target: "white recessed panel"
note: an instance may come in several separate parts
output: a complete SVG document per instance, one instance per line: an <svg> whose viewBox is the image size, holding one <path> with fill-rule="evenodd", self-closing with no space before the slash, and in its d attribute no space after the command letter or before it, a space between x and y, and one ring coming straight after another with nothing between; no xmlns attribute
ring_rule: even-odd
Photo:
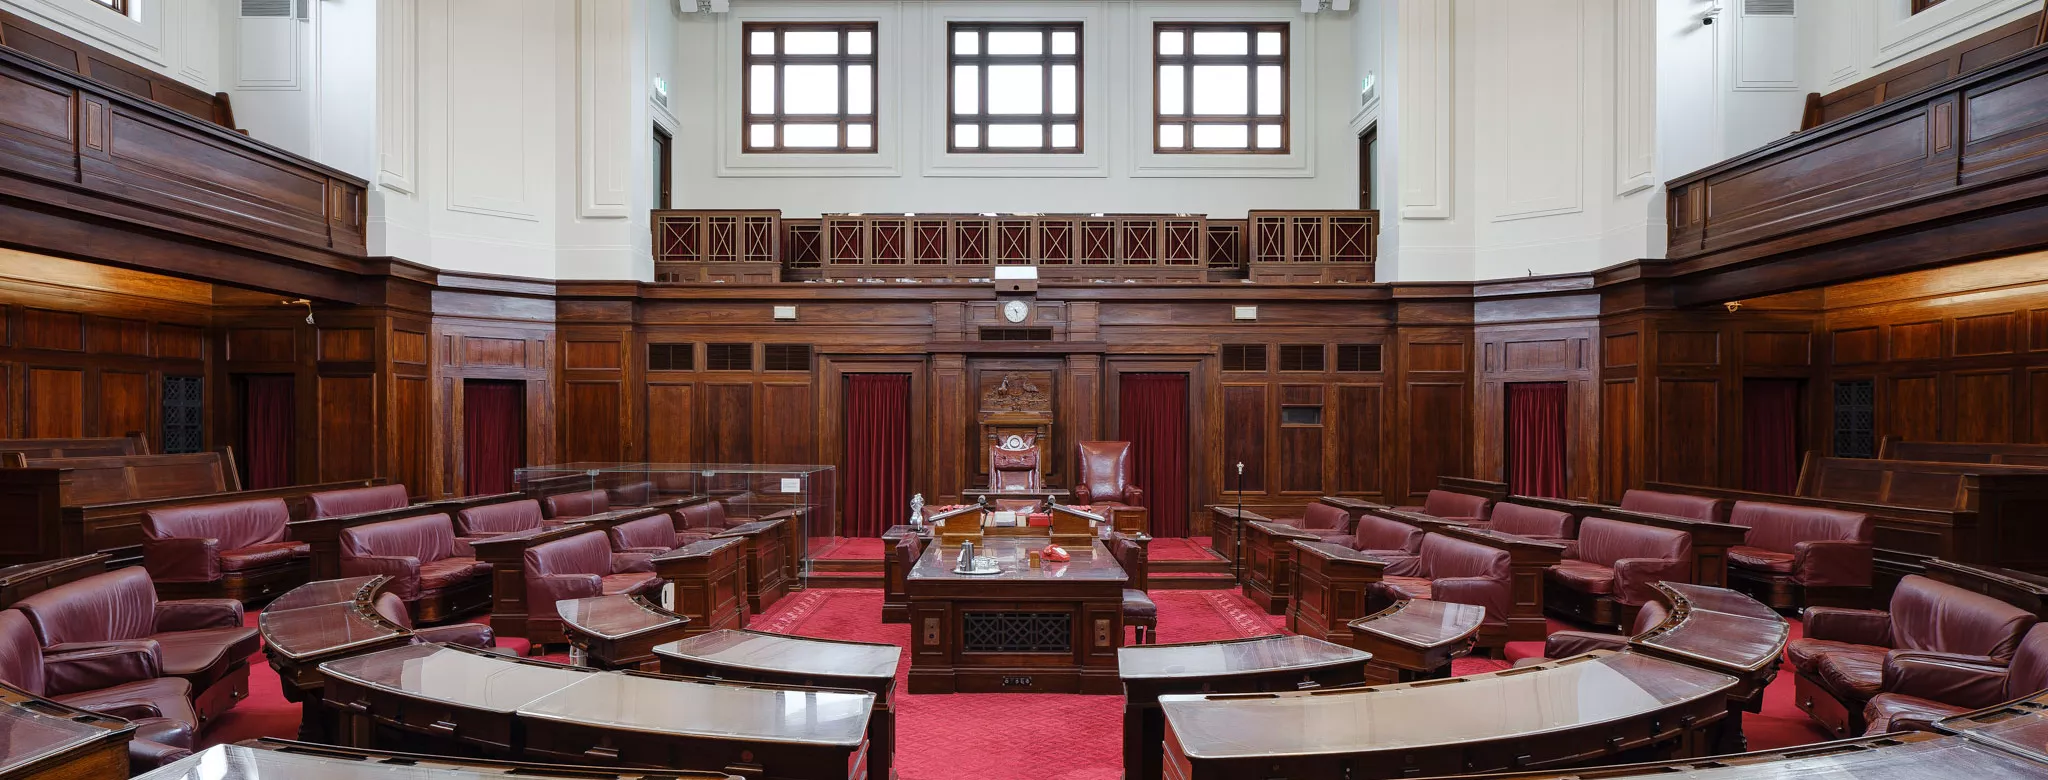
<svg viewBox="0 0 2048 780"><path fill-rule="evenodd" d="M529 115L526 90L452 89L446 94L449 203L456 210L533 220L536 211L528 200L527 167L535 151L528 148ZM497 83L526 72L527 4L492 0L449 0L446 63L449 85L477 85Z"/></svg>

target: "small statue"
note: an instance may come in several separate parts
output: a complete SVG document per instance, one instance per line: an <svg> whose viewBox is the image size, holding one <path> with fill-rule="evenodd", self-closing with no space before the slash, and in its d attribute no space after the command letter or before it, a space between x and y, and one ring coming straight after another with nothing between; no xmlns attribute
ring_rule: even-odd
<svg viewBox="0 0 2048 780"><path fill-rule="evenodd" d="M925 501L921 493L914 494L910 502L910 525L917 526L923 524L923 510Z"/></svg>

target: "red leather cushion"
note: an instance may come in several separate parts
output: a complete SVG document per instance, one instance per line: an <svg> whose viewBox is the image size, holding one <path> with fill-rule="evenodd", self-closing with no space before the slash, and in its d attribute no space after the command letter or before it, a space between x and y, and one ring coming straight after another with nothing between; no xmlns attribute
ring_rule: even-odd
<svg viewBox="0 0 2048 780"><path fill-rule="evenodd" d="M1961 714L1969 710L1921 698L1893 693L1884 693L1871 698L1864 710L1864 716L1868 725L1864 734L1869 735L1908 731L1931 731L1932 721Z"/></svg>
<svg viewBox="0 0 2048 780"><path fill-rule="evenodd" d="M1761 548L1745 546L1734 546L1727 550L1729 565L1776 574L1790 574L1793 568L1794 556L1789 553L1781 553Z"/></svg>
<svg viewBox="0 0 2048 780"><path fill-rule="evenodd" d="M1148 618L1157 619L1157 605L1144 590L1124 589L1122 599L1122 614L1127 618Z"/></svg>
<svg viewBox="0 0 2048 780"><path fill-rule="evenodd" d="M2034 625L2023 638L2011 662L2007 684L2008 698L2019 698L2037 691L2048 690L2048 622Z"/></svg>
<svg viewBox="0 0 2048 780"><path fill-rule="evenodd" d="M1614 571L1609 567L1585 561L1573 560L1564 560L1548 569L1546 575L1549 579L1575 591L1595 595L1611 595L1614 588Z"/></svg>
<svg viewBox="0 0 2048 780"><path fill-rule="evenodd" d="M554 495L546 498L545 506L548 518L570 518L587 516L608 511L610 507L609 497L604 490L589 490L579 492Z"/></svg>
<svg viewBox="0 0 2048 780"><path fill-rule="evenodd" d="M225 571L246 571L310 556L310 546L304 542L282 541L273 543L256 545L222 552L218 555L220 568Z"/></svg>
<svg viewBox="0 0 2048 780"><path fill-rule="evenodd" d="M155 587L143 567L129 567L75 581L33 595L13 605L28 618L43 646L76 642L96 642L148 638L155 633Z"/></svg>
<svg viewBox="0 0 2048 780"><path fill-rule="evenodd" d="M1431 599L1433 582L1429 579L1418 577L1403 577L1389 576L1383 578L1380 583L1390 595L1398 594L1396 598L1407 599Z"/></svg>
<svg viewBox="0 0 2048 780"><path fill-rule="evenodd" d="M1604 518L1587 518L1580 525L1576 556L1579 560L1610 568L1619 560L1637 558L1672 560L1687 560L1691 555L1691 536L1683 531Z"/></svg>
<svg viewBox="0 0 2048 780"><path fill-rule="evenodd" d="M1420 568L1416 575L1433 579L1475 577L1496 580L1505 586L1510 576L1510 555L1508 551L1444 535L1432 534L1425 536L1419 552Z"/></svg>
<svg viewBox="0 0 2048 780"><path fill-rule="evenodd" d="M1419 527L1369 514L1360 518L1351 545L1354 549L1366 551L1400 551L1404 553L1413 553L1419 549L1424 533Z"/></svg>
<svg viewBox="0 0 2048 780"><path fill-rule="evenodd" d="M1469 518L1486 519L1491 500L1483 497L1443 490L1431 490L1427 495L1422 509L1422 513L1445 518Z"/></svg>
<svg viewBox="0 0 2048 780"><path fill-rule="evenodd" d="M260 649L260 639L257 629L246 627L229 627L189 631L168 632L152 636L160 644L164 675L190 678L198 688L210 684L236 662L243 660Z"/></svg>
<svg viewBox="0 0 2048 780"><path fill-rule="evenodd" d="M378 486L311 493L308 497L314 518L332 517L367 512L403 508L410 503L405 485L389 484Z"/></svg>
<svg viewBox="0 0 2048 780"><path fill-rule="evenodd" d="M464 582L474 577L486 575L490 569L489 565L468 557L449 557L421 565L419 575L419 588L423 591L444 588Z"/></svg>
<svg viewBox="0 0 2048 780"><path fill-rule="evenodd" d="M522 500L477 506L459 511L455 519L458 534L467 537L482 537L540 528L544 522L539 502L534 500Z"/></svg>
<svg viewBox="0 0 2048 780"><path fill-rule="evenodd" d="M1892 648L1920 649L2011 659L2021 637L2037 620L2032 613L1992 597L1916 575L1902 579L1890 602Z"/></svg>
<svg viewBox="0 0 2048 780"><path fill-rule="evenodd" d="M656 548L671 549L678 546L677 535L670 514L663 513L622 523L608 530L614 549Z"/></svg>
<svg viewBox="0 0 2048 780"><path fill-rule="evenodd" d="M13 610L0 611L0 680L35 695L44 695L46 682L41 653L41 644L33 628L23 613Z"/></svg>
<svg viewBox="0 0 2048 780"><path fill-rule="evenodd" d="M1130 483L1130 443L1118 441L1090 441L1077 443L1077 466L1080 477L1078 481L1087 488L1087 495L1094 501L1120 501Z"/></svg>
<svg viewBox="0 0 2048 780"><path fill-rule="evenodd" d="M218 539L217 549L226 550L250 547L283 541L286 535L286 524L291 518L283 500L273 498L151 509L144 511L141 524L145 536L151 539L185 538Z"/></svg>
<svg viewBox="0 0 2048 780"><path fill-rule="evenodd" d="M155 679L136 681L102 689L87 691L55 697L60 703L86 710L111 714L130 719L156 717L166 718L193 726L199 723L190 701L192 684L182 677L161 677Z"/></svg>
<svg viewBox="0 0 2048 780"><path fill-rule="evenodd" d="M1872 542L1872 522L1867 514L1822 508L1742 501L1735 504L1728 522L1750 528L1746 535L1744 546L1788 554L1794 553L1797 543L1808 541L1832 540Z"/></svg>
<svg viewBox="0 0 2048 780"><path fill-rule="evenodd" d="M1634 511L1669 515L1707 521L1718 521L1718 517L1727 500L1697 496L1644 490L1626 490L1619 508Z"/></svg>
<svg viewBox="0 0 2048 780"><path fill-rule="evenodd" d="M1813 673L1827 689L1846 701L1864 702L1881 692L1885 654L1859 651L1825 653L1815 664Z"/></svg>
<svg viewBox="0 0 2048 780"><path fill-rule="evenodd" d="M1568 513L1506 502L1494 504L1490 514L1488 527L1499 532L1537 538L1570 538L1572 534L1572 517Z"/></svg>
<svg viewBox="0 0 2048 780"><path fill-rule="evenodd" d="M676 527L684 530L696 528L723 529L728 525L724 504L718 501L711 501L689 506L675 511Z"/></svg>
<svg viewBox="0 0 2048 780"><path fill-rule="evenodd" d="M1318 530L1333 531L1339 534L1346 532L1349 524L1348 513L1339 508L1318 502L1310 504L1306 507L1298 527L1304 530Z"/></svg>
<svg viewBox="0 0 2048 780"><path fill-rule="evenodd" d="M601 578L601 593L608 595L636 595L648 593L660 587L662 583L657 574L650 571L607 575Z"/></svg>
<svg viewBox="0 0 2048 780"><path fill-rule="evenodd" d="M1786 655L1787 661L1798 671L1813 673L1820 659L1825 655L1837 653L1874 653L1879 659L1880 665L1885 652L1885 648L1828 640L1805 638L1790 640L1787 646Z"/></svg>
<svg viewBox="0 0 2048 780"><path fill-rule="evenodd" d="M530 547L523 553L528 578L549 575L582 574L606 575L612 573L610 544L604 533L588 532Z"/></svg>
<svg viewBox="0 0 2048 780"><path fill-rule="evenodd" d="M454 527L447 514L431 514L367 524L343 529L340 535L341 556L343 560L365 556L406 556L418 558L422 565L454 556L456 549Z"/></svg>
<svg viewBox="0 0 2048 780"><path fill-rule="evenodd" d="M409 629L413 627L409 611L403 600L396 594L388 592L380 593L372 606L376 613L399 627Z"/></svg>

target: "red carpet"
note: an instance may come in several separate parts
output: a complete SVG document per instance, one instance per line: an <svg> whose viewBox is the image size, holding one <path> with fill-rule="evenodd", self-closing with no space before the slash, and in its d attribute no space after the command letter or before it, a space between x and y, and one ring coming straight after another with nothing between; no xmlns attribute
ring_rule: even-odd
<svg viewBox="0 0 2048 780"><path fill-rule="evenodd" d="M867 560L880 561L884 555L883 541L879 538L857 538L833 537L828 539L812 539L813 549L811 555L812 560Z"/></svg>
<svg viewBox="0 0 2048 780"><path fill-rule="evenodd" d="M1219 561L1224 560L1211 552L1208 545L1210 539L1203 538L1155 538L1149 543L1147 557L1148 561Z"/></svg>
<svg viewBox="0 0 2048 780"><path fill-rule="evenodd" d="M891 643L907 649L898 673L899 717L898 773L903 780L950 780L963 776L961 761L971 759L977 779L1112 780L1121 777L1121 697L1009 693L908 696L907 691L909 626L879 623L881 592L873 589L809 590L783 600L749 626L759 630L828 638ZM1284 618L1265 614L1235 591L1205 591L1155 591L1152 595L1159 606L1160 642L1186 642L1284 633ZM282 698L279 679L260 653L252 657L250 696L208 726L202 743L209 746L262 736L294 737L301 707ZM1825 735L1793 705L1792 676L1788 670L1769 686L1763 713L1744 717L1752 751L1824 741ZM1513 659L1541 654L1542 643L1510 643L1505 659L1467 658L1453 662L1456 675L1504 669ZM542 659L566 663L566 655L550 654ZM500 642L524 650L523 639ZM1551 631L1572 626L1551 620ZM1794 621L1793 637L1800 636L1800 625Z"/></svg>

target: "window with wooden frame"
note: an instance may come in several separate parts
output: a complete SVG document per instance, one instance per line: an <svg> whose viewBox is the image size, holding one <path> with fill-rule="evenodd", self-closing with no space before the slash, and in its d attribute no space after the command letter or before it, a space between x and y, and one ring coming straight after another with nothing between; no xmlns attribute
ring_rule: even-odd
<svg viewBox="0 0 2048 780"><path fill-rule="evenodd" d="M742 151L752 153L875 153L877 128L878 59L876 52L877 24L872 22L828 23L749 23L743 25L742 118Z"/></svg>
<svg viewBox="0 0 2048 780"><path fill-rule="evenodd" d="M1288 25L1284 23L1155 23L1155 65L1155 152L1164 153L1284 154L1288 152L1289 101L1288 84Z"/></svg>
<svg viewBox="0 0 2048 780"><path fill-rule="evenodd" d="M94 0L92 1L115 12L122 15L128 15L129 11L128 6L130 0Z"/></svg>
<svg viewBox="0 0 2048 780"><path fill-rule="evenodd" d="M1910 9L1911 14L1917 14L1927 10L1943 2L1943 0L1911 0Z"/></svg>
<svg viewBox="0 0 2048 780"><path fill-rule="evenodd" d="M1076 154L1081 153L1081 23L949 23L949 151L957 153L1043 153Z"/></svg>

